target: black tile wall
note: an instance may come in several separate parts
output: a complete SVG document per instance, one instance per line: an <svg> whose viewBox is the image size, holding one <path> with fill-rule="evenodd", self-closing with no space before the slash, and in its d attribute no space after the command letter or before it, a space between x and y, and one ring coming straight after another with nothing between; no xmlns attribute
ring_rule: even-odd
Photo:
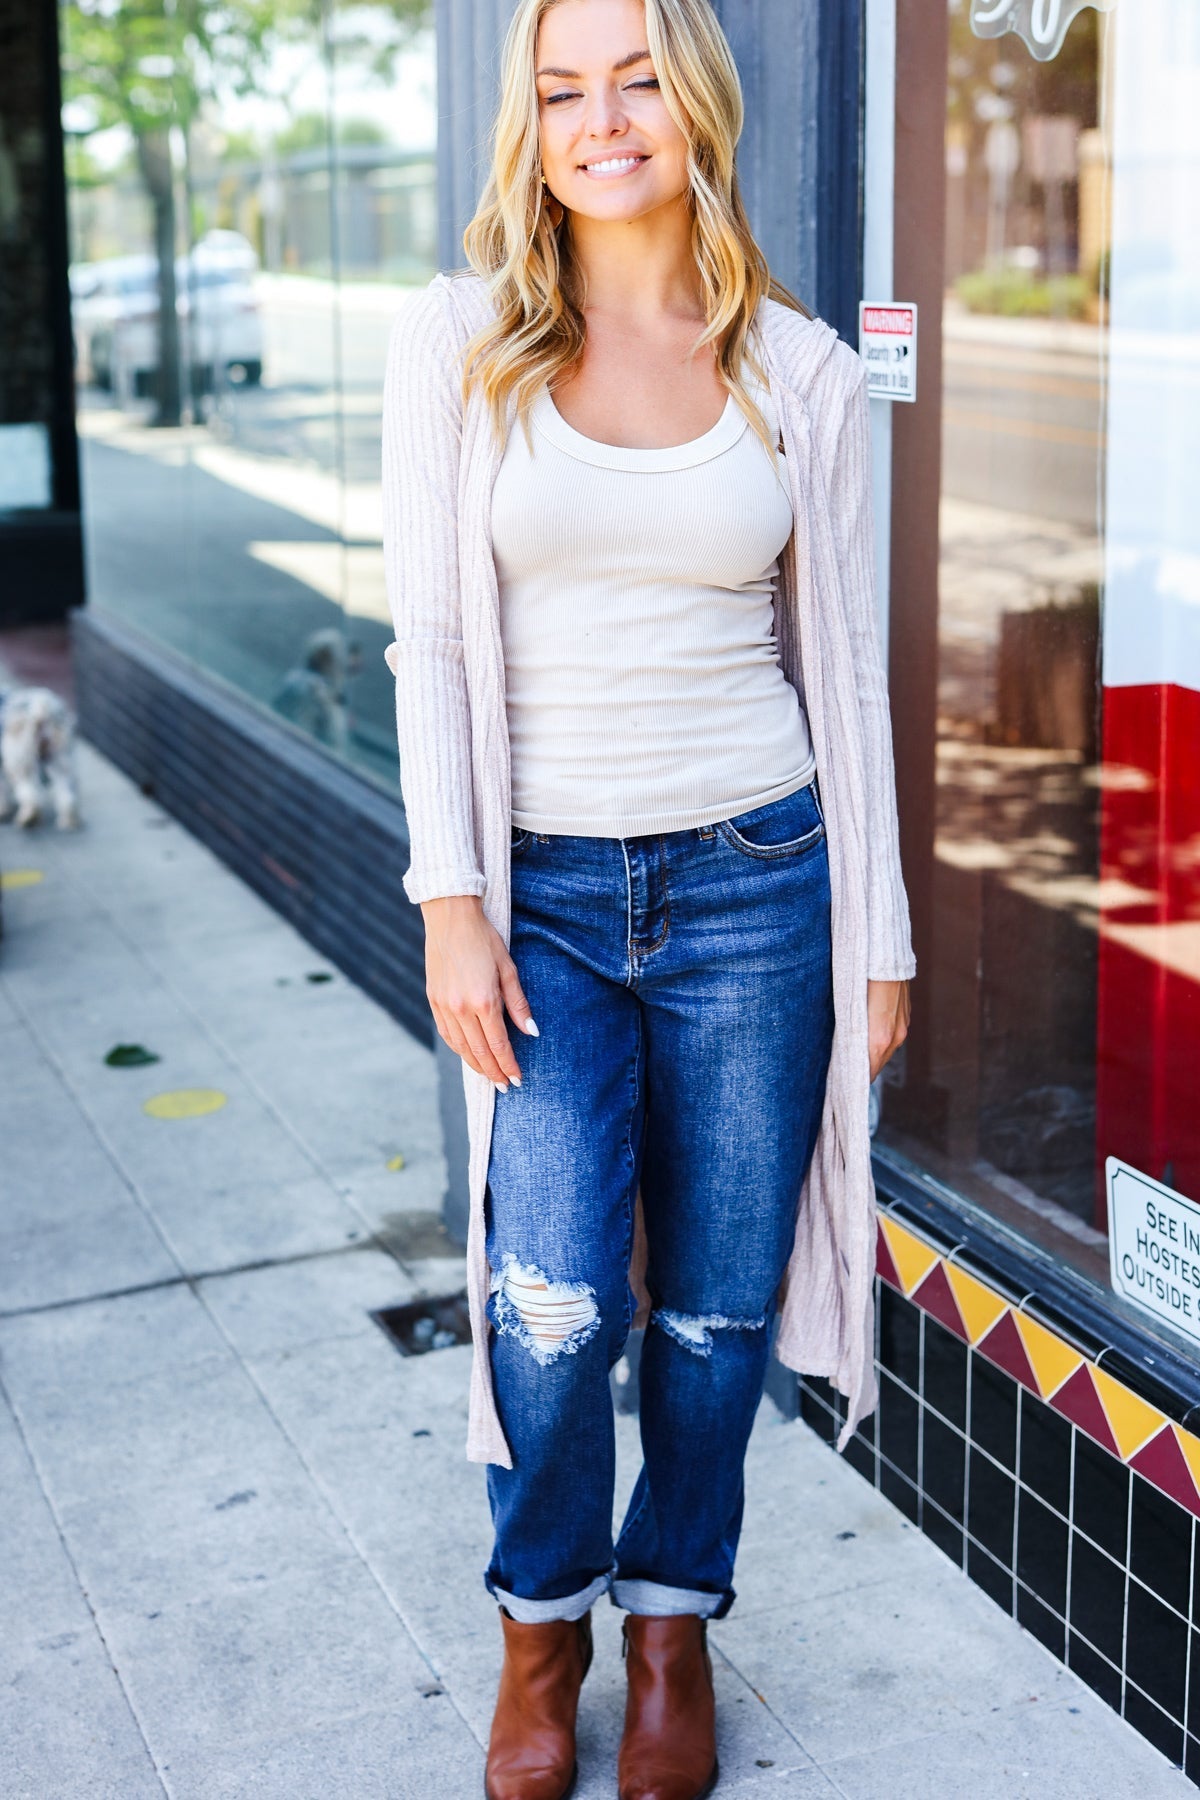
<svg viewBox="0 0 1200 1800"><path fill-rule="evenodd" d="M1124 1714L1127 1721L1175 1763L1181 1762L1183 1751L1183 1730L1175 1720L1132 1687L1126 1687Z"/></svg>
<svg viewBox="0 0 1200 1800"><path fill-rule="evenodd" d="M1132 1477L1130 1513L1130 1572L1178 1612L1187 1618L1192 1581L1191 1558L1191 1517L1177 1504L1136 1473Z"/></svg>
<svg viewBox="0 0 1200 1800"><path fill-rule="evenodd" d="M923 1491L950 1519L962 1524L964 1517L966 1458L966 1439L927 1407L923 1411L923 1440L922 1451Z"/></svg>
<svg viewBox="0 0 1200 1800"><path fill-rule="evenodd" d="M1068 1666L1114 1709L1120 1710L1122 1683L1120 1670L1097 1654L1087 1642L1076 1633L1068 1631Z"/></svg>
<svg viewBox="0 0 1200 1800"><path fill-rule="evenodd" d="M878 1285L878 1408L847 1447L847 1460L1018 1622L1200 1785L1200 1558L1196 1553L1197 1523L1188 1512L882 1280ZM826 1381L801 1381L800 1416L830 1444L844 1415L844 1403Z"/></svg>
<svg viewBox="0 0 1200 1800"><path fill-rule="evenodd" d="M1012 1570L1015 1500L1015 1484L1013 1478L995 1464L981 1451L972 1448L969 1461L967 1523L969 1535Z"/></svg>
<svg viewBox="0 0 1200 1800"><path fill-rule="evenodd" d="M883 1372L880 1377L880 1392L878 1410L878 1438L880 1452L896 1470L915 1483L918 1478L918 1445L919 1405L914 1393Z"/></svg>
<svg viewBox="0 0 1200 1800"><path fill-rule="evenodd" d="M1066 1613L1068 1581L1068 1527L1066 1521L1029 1492L1021 1491L1019 1495L1017 1537L1017 1573L1019 1580L1051 1607L1061 1619Z"/></svg>
<svg viewBox="0 0 1200 1800"><path fill-rule="evenodd" d="M970 1389L970 1433L972 1441L1009 1470L1016 1471L1017 1385L1012 1378L980 1356L973 1356L971 1360Z"/></svg>
<svg viewBox="0 0 1200 1800"><path fill-rule="evenodd" d="M1028 1589L1018 1583L1016 1614L1018 1621L1022 1625L1060 1660L1065 1660L1066 1650L1066 1628L1060 1611L1056 1612L1044 1604Z"/></svg>
<svg viewBox="0 0 1200 1800"><path fill-rule="evenodd" d="M1026 1389L1020 1395L1020 1435L1019 1472L1021 1483L1065 1518L1070 1511L1072 1425Z"/></svg>
<svg viewBox="0 0 1200 1800"><path fill-rule="evenodd" d="M1136 1581L1129 1584L1125 1665L1127 1678L1172 1716L1180 1720L1184 1718L1187 1658L1187 1623Z"/></svg>
<svg viewBox="0 0 1200 1800"><path fill-rule="evenodd" d="M1072 1533L1071 1589L1069 1599L1069 1616L1072 1627L1106 1658L1120 1667L1122 1659L1125 1589L1126 1576L1123 1567L1099 1551L1078 1533Z"/></svg>
<svg viewBox="0 0 1200 1800"><path fill-rule="evenodd" d="M940 1416L960 1430L965 1431L967 1422L968 1348L960 1339L934 1319L926 1315L923 1321L924 1333L924 1353L921 1385L924 1399Z"/></svg>
<svg viewBox="0 0 1200 1800"><path fill-rule="evenodd" d="M1075 1432L1073 1522L1091 1540L1123 1563L1127 1555L1128 1514L1130 1473L1126 1467L1080 1432Z"/></svg>
<svg viewBox="0 0 1200 1800"><path fill-rule="evenodd" d="M879 1333L879 1354L880 1366L913 1391L919 1390L921 1377L921 1333L922 1315L917 1308L887 1285L880 1282Z"/></svg>

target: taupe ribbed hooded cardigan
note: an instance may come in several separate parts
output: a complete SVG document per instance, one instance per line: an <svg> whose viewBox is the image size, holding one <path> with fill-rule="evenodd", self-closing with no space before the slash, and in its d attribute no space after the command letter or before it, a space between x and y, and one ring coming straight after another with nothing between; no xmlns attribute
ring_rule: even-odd
<svg viewBox="0 0 1200 1800"><path fill-rule="evenodd" d="M875 1404L872 1289L876 1231L868 1130L869 1063L866 1002L868 979L903 979L914 973L906 895L900 871L889 711L875 609L869 416L864 365L829 326L765 299L757 319L759 346L780 420L796 526L781 559L775 609L780 662L807 707L827 828L831 880L835 1032L823 1117L784 1284L775 1352L794 1371L827 1377L849 1400L838 1449ZM462 408L460 350L493 313L488 285L466 272L438 276L400 312L391 335L383 414L384 537L387 589L396 638L384 654L395 676L401 781L412 849L403 889L412 902L453 894L482 894L485 914L507 944L510 925L510 764L497 584L490 537L491 492L502 454L478 393ZM484 1200L496 1090L463 1064L469 1134L468 1293L473 1342L467 1457L513 1466L494 1402L488 1345ZM639 1232L631 1278L646 1314L643 1235Z"/></svg>

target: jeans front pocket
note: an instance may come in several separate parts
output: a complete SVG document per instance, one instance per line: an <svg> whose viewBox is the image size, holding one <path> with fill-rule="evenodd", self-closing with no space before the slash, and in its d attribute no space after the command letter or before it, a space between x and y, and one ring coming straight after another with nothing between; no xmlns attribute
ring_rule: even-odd
<svg viewBox="0 0 1200 1800"><path fill-rule="evenodd" d="M825 834L825 824L813 782L781 798L718 823L717 830L730 846L744 855L761 860L770 860L800 856L821 842Z"/></svg>

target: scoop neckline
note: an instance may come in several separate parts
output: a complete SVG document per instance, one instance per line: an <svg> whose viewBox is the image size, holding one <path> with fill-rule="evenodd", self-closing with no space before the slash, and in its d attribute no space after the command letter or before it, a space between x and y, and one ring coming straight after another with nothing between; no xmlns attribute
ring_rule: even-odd
<svg viewBox="0 0 1200 1800"><path fill-rule="evenodd" d="M534 425L559 449L581 461L605 468L644 471L660 471L691 467L710 459L731 447L749 427L749 422L731 393L727 395L725 407L715 424L700 436L677 445L664 447L628 447L609 444L586 436L568 423L558 410L548 387L543 386L534 403L532 413Z"/></svg>

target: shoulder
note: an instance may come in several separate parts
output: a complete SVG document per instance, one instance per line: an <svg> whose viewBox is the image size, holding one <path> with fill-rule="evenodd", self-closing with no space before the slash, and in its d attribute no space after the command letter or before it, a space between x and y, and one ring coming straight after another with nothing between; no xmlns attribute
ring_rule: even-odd
<svg viewBox="0 0 1200 1800"><path fill-rule="evenodd" d="M391 333L391 353L393 360L420 360L432 354L445 358L459 348L494 315L488 284L471 270L437 273L426 286L406 298L394 317Z"/></svg>
<svg viewBox="0 0 1200 1800"><path fill-rule="evenodd" d="M856 351L823 319L808 317L772 299L766 298L760 303L760 329L774 375L786 393L815 410L846 406L866 380L866 368Z"/></svg>

